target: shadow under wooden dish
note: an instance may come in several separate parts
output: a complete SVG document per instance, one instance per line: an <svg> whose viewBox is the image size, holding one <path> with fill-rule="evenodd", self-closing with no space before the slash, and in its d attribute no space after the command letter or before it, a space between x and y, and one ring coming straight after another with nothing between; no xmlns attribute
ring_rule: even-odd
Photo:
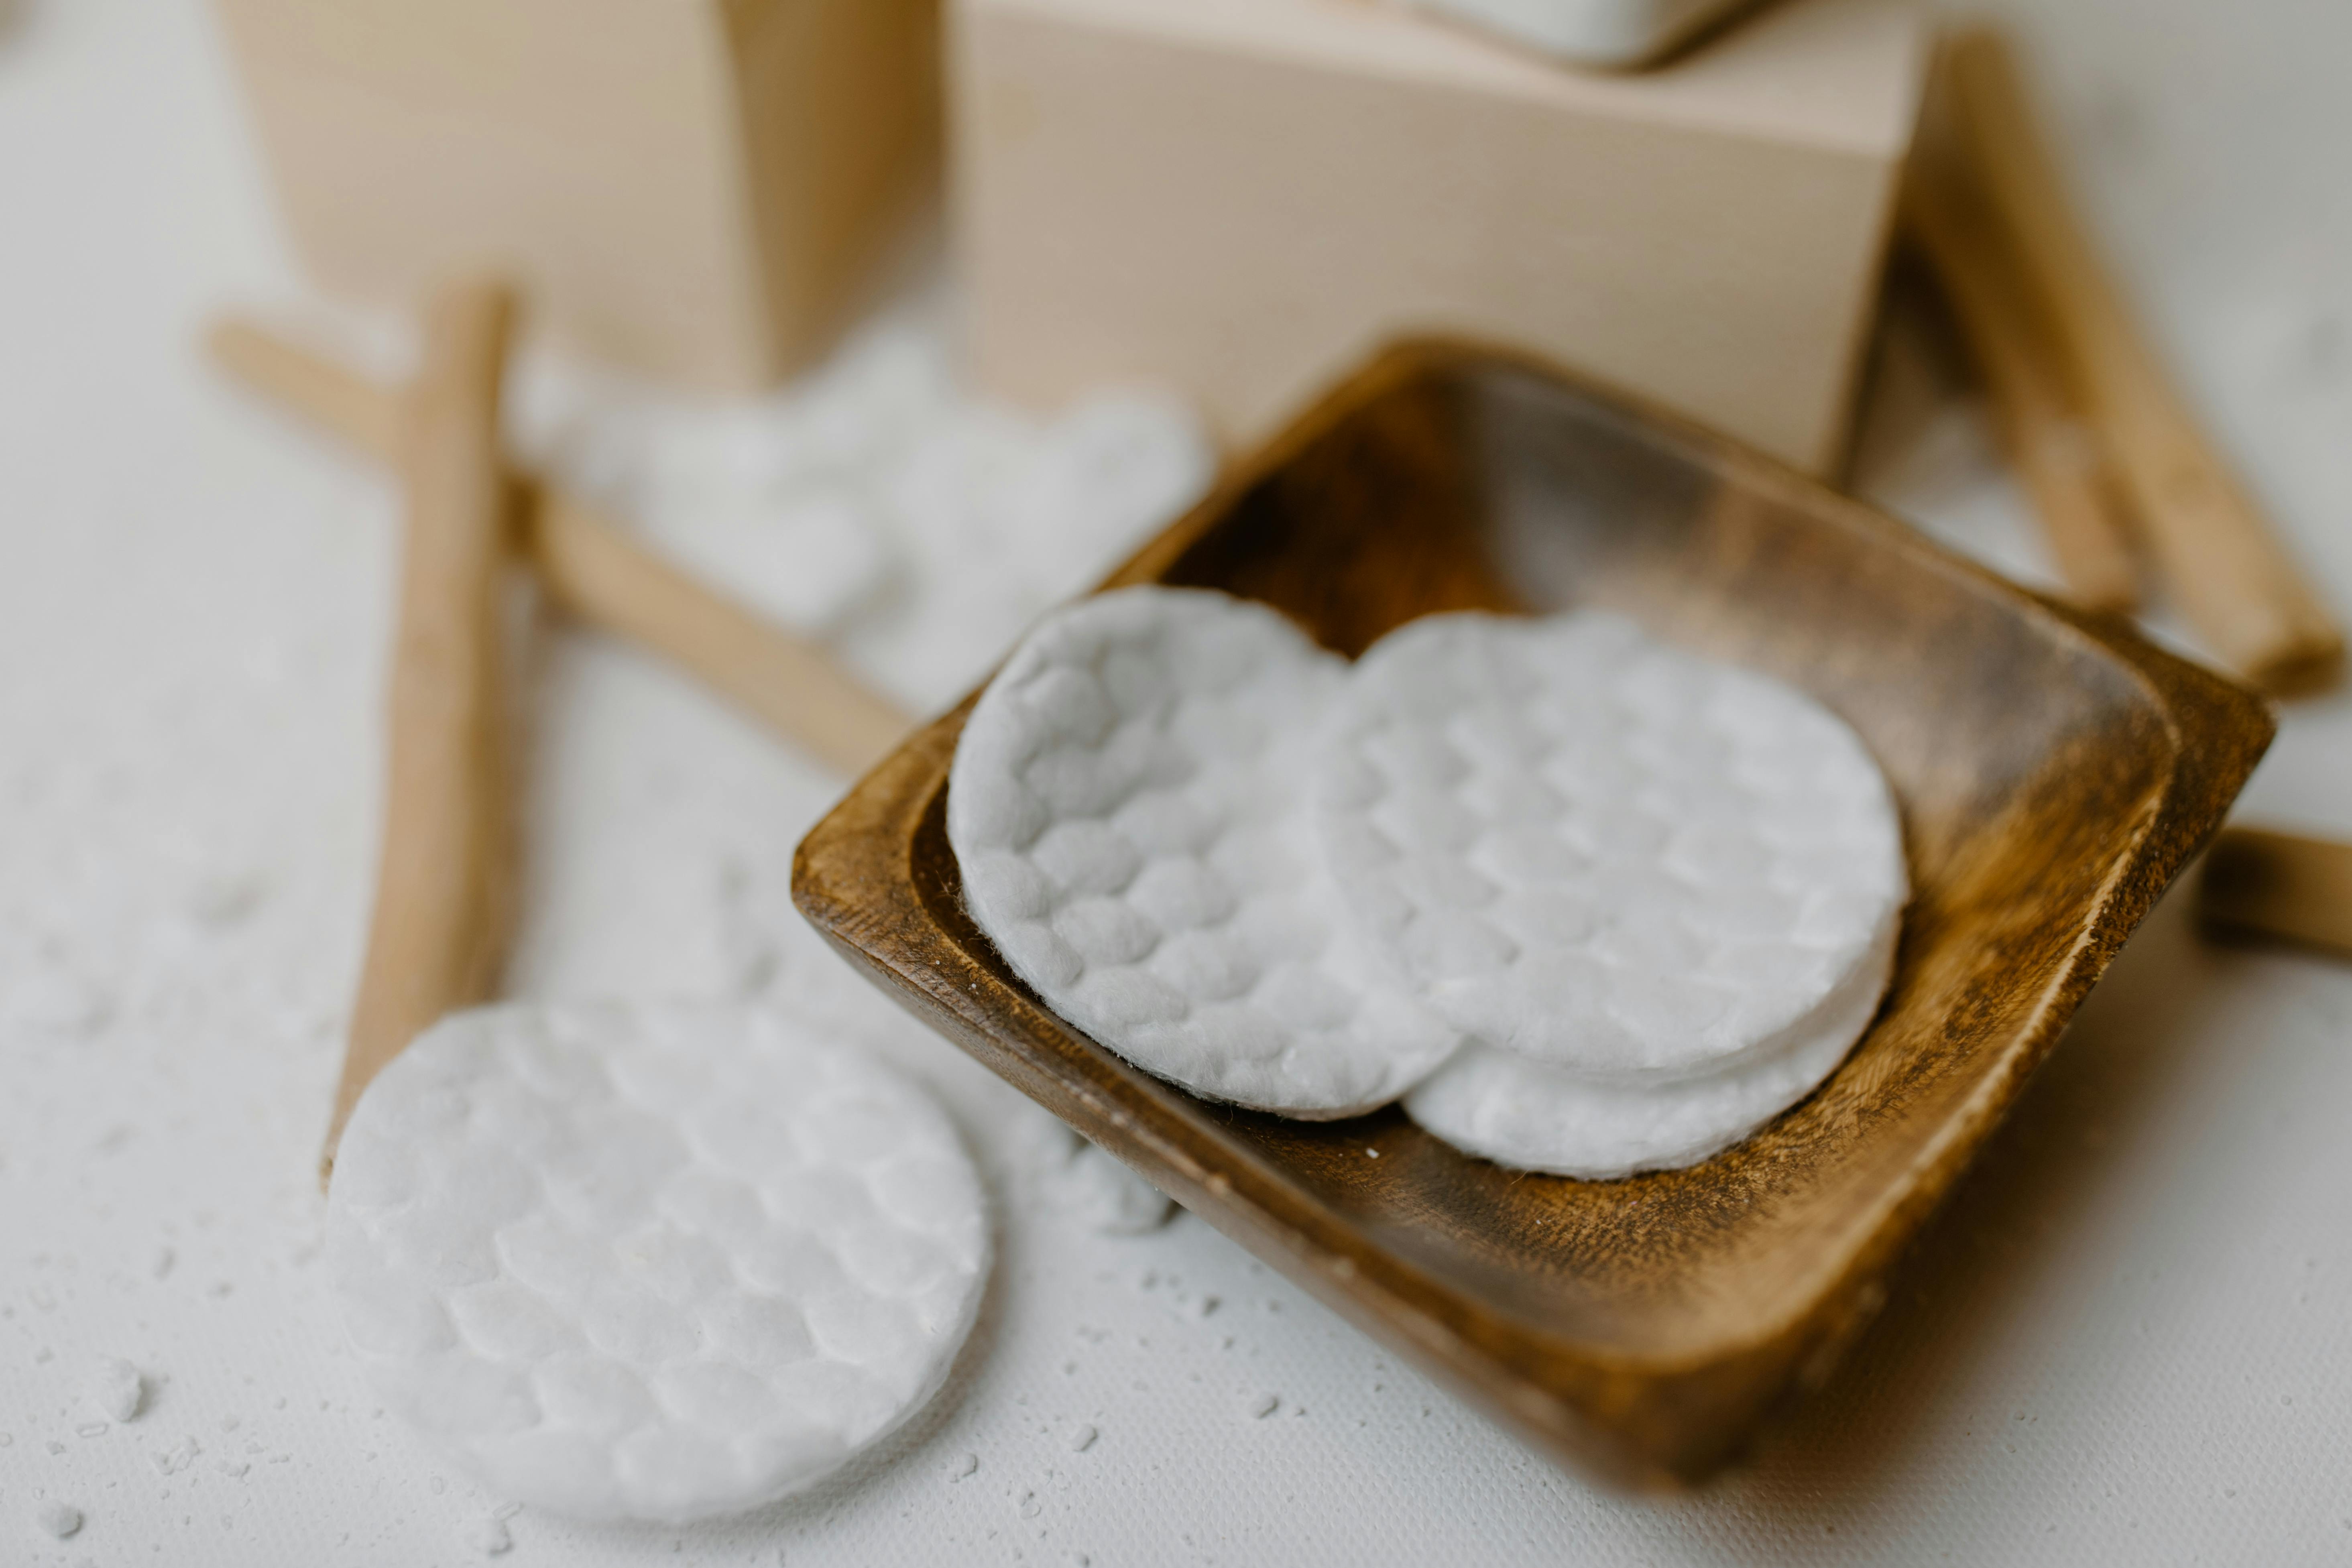
<svg viewBox="0 0 2352 1568"><path fill-rule="evenodd" d="M1675 643L1789 679L1840 711L1867 741L1899 795L1915 889L1890 996L1864 1040L1821 1090L1748 1141L1691 1169L1598 1184L1516 1173L1454 1151L1391 1110L1337 1123L1293 1122L1202 1101L1133 1068L1058 1019L1017 980L964 912L943 818L948 773L967 703L918 732L859 784L799 847L793 897L817 929L916 1015L1336 1310L1552 1453L1614 1480L1657 1488L1700 1481L1739 1455L1770 1416L1820 1381L1885 1299L1881 1278L1991 1131L2125 937L2213 829L2273 732L2269 710L2250 691L2154 648L2119 624L2085 619L1948 555L1901 524L1722 438L1515 354L1420 342L1394 347L1360 370L1109 580L1213 586L1274 604L1343 654L1431 611L1603 605L1629 614Z"/></svg>

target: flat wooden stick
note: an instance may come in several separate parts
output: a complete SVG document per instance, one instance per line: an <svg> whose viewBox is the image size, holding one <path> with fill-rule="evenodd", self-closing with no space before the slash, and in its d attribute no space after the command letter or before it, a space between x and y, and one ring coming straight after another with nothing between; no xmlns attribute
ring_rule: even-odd
<svg viewBox="0 0 2352 1568"><path fill-rule="evenodd" d="M580 620L639 645L681 667L776 732L845 774L859 775L894 748L912 725L909 717L845 671L818 647L778 629L754 612L662 562L588 507L532 476L515 475L525 548L556 603ZM208 341L214 358L240 380L369 452L389 458L398 423L398 395L246 322L216 323Z"/></svg>
<svg viewBox="0 0 2352 1568"><path fill-rule="evenodd" d="M1979 196L1948 158L1924 144L1914 153L1902 205L1906 229L1937 276L1993 402L2003 443L2032 499L2049 546L2074 602L2091 609L2125 613L2139 599L2138 568L2099 438L2080 416L2042 322Z"/></svg>
<svg viewBox="0 0 2352 1568"><path fill-rule="evenodd" d="M2352 958L2352 845L2261 830L2234 828L2221 832L2209 853L2200 891L2200 913L2208 928L2228 935L2252 935L2320 948Z"/></svg>
<svg viewBox="0 0 2352 1568"><path fill-rule="evenodd" d="M2017 64L2000 33L1975 26L1948 43L1955 133L2045 310L2084 410L2101 430L2154 556L2176 601L2221 660L2281 696L2320 690L2341 677L2344 635L2190 414L2150 343L2145 339L2068 202L2062 180L2032 110Z"/></svg>
<svg viewBox="0 0 2352 1568"><path fill-rule="evenodd" d="M373 912L321 1170L329 1173L342 1129L366 1086L411 1040L449 1011L484 1000L493 989L503 957L511 899L502 603L508 506L498 435L503 369L514 309L511 293L495 283L462 283L442 291L428 310L424 358L400 445L408 500L397 626L390 683L387 787Z"/></svg>

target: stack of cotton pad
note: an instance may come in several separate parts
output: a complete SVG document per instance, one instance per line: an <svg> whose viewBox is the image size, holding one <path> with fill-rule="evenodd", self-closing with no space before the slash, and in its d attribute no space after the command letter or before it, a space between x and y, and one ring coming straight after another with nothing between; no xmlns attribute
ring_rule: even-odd
<svg viewBox="0 0 2352 1568"><path fill-rule="evenodd" d="M1869 1023L1889 978L1907 883L1898 817L1881 773L1848 726L1783 683L1663 647L1618 616L1586 614L1536 621L1447 615L1409 625L1371 649L1357 667L1325 735L1320 820L1328 868L1355 910L1428 1006L1465 1033L1465 1047L1409 1096L1414 1120L1460 1147L1513 1165L1593 1178L1689 1163L1737 1141L1811 1090L1841 1060Z"/></svg>
<svg viewBox="0 0 2352 1568"><path fill-rule="evenodd" d="M1046 1005L1129 1061L1204 1096L1300 1118L1346 1116L1402 1095L1415 1120L1461 1148L1517 1167L1596 1178L1692 1163L1743 1137L1820 1084L1869 1025L1888 979L1907 888L1897 811L1874 761L1845 724L1790 687L1658 645L1624 619L1591 613L1534 620L1460 614L1411 624L1347 668L1266 608L1199 591L1136 588L1083 602L1041 624L973 708L950 779L949 827L974 920Z"/></svg>
<svg viewBox="0 0 2352 1568"><path fill-rule="evenodd" d="M422 1036L370 1086L341 1139L328 1203L327 1257L352 1338L383 1402L506 1498L577 1518L678 1521L749 1510L812 1483L888 1434L938 1390L974 1318L990 1257L980 1182L947 1119L922 1090L875 1059L804 1035L774 1016L719 1008L508 1005L453 1016Z"/></svg>

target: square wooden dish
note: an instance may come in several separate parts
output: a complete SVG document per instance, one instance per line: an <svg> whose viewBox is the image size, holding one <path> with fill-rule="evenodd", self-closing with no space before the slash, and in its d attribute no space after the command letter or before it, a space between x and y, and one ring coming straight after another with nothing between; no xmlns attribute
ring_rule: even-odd
<svg viewBox="0 0 2352 1568"><path fill-rule="evenodd" d="M1885 1298L1881 1278L1995 1126L2126 936L2216 826L2273 731L2260 699L2111 625L2084 620L1944 552L1902 524L1724 439L1519 357L1444 343L1407 343L1364 366L1110 580L1213 586L1273 604L1347 655L1424 612L1598 605L1627 612L1674 642L1791 680L1840 711L1868 742L1900 796L1915 888L1890 997L1866 1038L1823 1089L1748 1141L1692 1169L1602 1184L1517 1174L1453 1151L1391 1110L1337 1124L1292 1122L1201 1101L1134 1069L1056 1018L1013 975L964 913L942 811L950 760L970 701L914 735L856 786L799 847L793 895L807 918L916 1015L1336 1310L1555 1455L1633 1485L1696 1483L1738 1456L1769 1417L1819 1382Z"/></svg>

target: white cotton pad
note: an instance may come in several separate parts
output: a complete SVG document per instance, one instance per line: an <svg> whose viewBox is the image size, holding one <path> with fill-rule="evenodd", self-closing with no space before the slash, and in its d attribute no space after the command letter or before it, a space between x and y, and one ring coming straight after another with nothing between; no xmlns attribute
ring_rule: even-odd
<svg viewBox="0 0 2352 1568"><path fill-rule="evenodd" d="M1340 697L1317 793L1325 848L1348 907L1443 1018L1487 1044L1591 1076L1655 1080L1771 1056L1821 1033L1816 1013L1896 925L1908 891L1898 814L1882 774L1856 735L1826 709L1781 682L1665 647L1618 616L1581 613L1539 620L1454 614L1415 621L1370 649Z"/></svg>
<svg viewBox="0 0 2352 1568"><path fill-rule="evenodd" d="M1456 1148L1509 1167L1591 1180L1615 1179L1640 1172L1685 1167L1738 1142L1811 1093L1832 1073L1871 1024L1890 976L1897 940L1892 927L1817 1015L1811 1033L1775 1055L1694 1079L1652 1084L1595 1079L1474 1041L1406 1097L1405 1109L1418 1124Z"/></svg>
<svg viewBox="0 0 2352 1568"><path fill-rule="evenodd" d="M1455 1033L1414 1004L1349 925L1320 866L1305 796L1323 723L1347 668L1268 607L1204 591L1133 587L1088 599L1046 618L1018 647L973 707L953 763L946 816L971 914L1016 973L1060 1016L1129 1061L1204 1097L1309 1120L1352 1115L1391 1100L1453 1051Z"/></svg>
<svg viewBox="0 0 2352 1568"><path fill-rule="evenodd" d="M352 1340L383 1402L500 1496L579 1519L682 1521L749 1510L814 1482L894 1429L938 1390L974 1318L990 1258L982 1187L952 1126L925 1091L878 1061L752 1010L614 1005L499 1006L452 1016L417 1039L370 1086L340 1142L327 1206L327 1258Z"/></svg>
<svg viewBox="0 0 2352 1568"><path fill-rule="evenodd" d="M1453 16L1574 62L1605 68L1627 68L1652 59L1725 16L1753 4L1755 0L1408 0L1420 8Z"/></svg>

